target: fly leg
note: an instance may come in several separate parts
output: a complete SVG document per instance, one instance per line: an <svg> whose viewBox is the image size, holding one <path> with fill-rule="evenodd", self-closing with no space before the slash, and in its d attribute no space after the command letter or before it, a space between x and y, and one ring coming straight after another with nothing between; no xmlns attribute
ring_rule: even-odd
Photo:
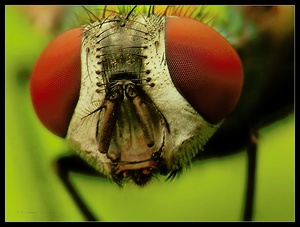
<svg viewBox="0 0 300 227"><path fill-rule="evenodd" d="M242 214L242 220L247 221L251 221L253 216L256 176L256 170L257 166L256 162L257 156L257 147L258 133L250 128L249 124L242 120L236 123L227 119L217 132L213 135L206 145L205 150L207 152L199 152L195 159L199 160L203 160L211 158L221 158L230 155L235 154L240 151L246 149L247 157L247 169L245 197Z"/></svg>
<svg viewBox="0 0 300 227"><path fill-rule="evenodd" d="M97 221L96 217L95 216L90 210L82 199L79 194L74 187L70 180L69 175L70 172L76 172L94 176L101 176L99 173L82 160L79 156L75 155L71 155L73 156L66 156L58 159L55 163L55 170L73 199L83 215L85 216L86 220L91 221Z"/></svg>
<svg viewBox="0 0 300 227"><path fill-rule="evenodd" d="M254 203L255 185L256 178L255 177L256 173L257 161L257 147L258 133L256 132L251 132L249 136L250 136L249 141L247 148L247 180L245 205L244 209L243 220L246 221L252 221Z"/></svg>

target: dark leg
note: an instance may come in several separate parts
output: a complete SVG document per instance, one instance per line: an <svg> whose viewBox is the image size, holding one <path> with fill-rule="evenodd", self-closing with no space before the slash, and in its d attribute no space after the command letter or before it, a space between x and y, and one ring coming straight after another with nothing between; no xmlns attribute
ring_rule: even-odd
<svg viewBox="0 0 300 227"><path fill-rule="evenodd" d="M97 176L101 176L100 174L86 163L78 156L72 155L74 156L69 156L63 157L59 159L55 162L55 169L64 184L80 210L85 217L88 221L95 221L97 220L93 213L91 212L77 192L71 182L69 176L69 171L83 173L89 175Z"/></svg>
<svg viewBox="0 0 300 227"><path fill-rule="evenodd" d="M255 182L256 169L257 149L257 144L258 134L259 133L255 132L250 134L250 138L249 143L247 149L247 153L248 165L247 170L248 174L247 179L247 187L245 204L243 220L246 221L252 221L254 202Z"/></svg>

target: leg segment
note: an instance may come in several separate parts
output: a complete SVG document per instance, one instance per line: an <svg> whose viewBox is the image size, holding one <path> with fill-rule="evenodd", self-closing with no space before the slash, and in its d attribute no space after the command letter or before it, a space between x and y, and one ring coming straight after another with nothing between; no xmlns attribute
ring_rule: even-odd
<svg viewBox="0 0 300 227"><path fill-rule="evenodd" d="M247 184L245 205L243 219L245 221L252 221L254 203L255 185L256 166L257 152L257 147L258 133L256 132L251 132L250 134L250 138L249 143L247 149L247 158L248 162L247 171L248 172L247 179Z"/></svg>
<svg viewBox="0 0 300 227"><path fill-rule="evenodd" d="M97 219L84 202L75 189L71 182L69 177L69 173L70 171L75 172L96 176L101 176L99 173L82 160L79 156L73 155L71 156L66 156L58 159L55 163L55 170L69 192L71 196L84 216L85 216L86 220L91 221L96 221Z"/></svg>

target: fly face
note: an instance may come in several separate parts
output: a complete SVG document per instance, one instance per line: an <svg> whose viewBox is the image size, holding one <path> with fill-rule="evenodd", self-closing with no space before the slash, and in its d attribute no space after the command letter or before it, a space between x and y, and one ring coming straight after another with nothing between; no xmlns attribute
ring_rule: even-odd
<svg viewBox="0 0 300 227"><path fill-rule="evenodd" d="M164 19L154 16L148 18L142 15L137 15L126 21L122 14L102 21L91 24L86 27L83 34L83 40L81 53L82 75L80 97L68 130L67 139L80 155L100 171L104 173L119 183L124 179L129 179L139 185L147 183L155 173L166 174L176 170L183 165L187 164L217 127L206 123L203 119L179 93L171 80L167 66L165 52L165 42ZM182 127L188 130L181 131Z"/></svg>
<svg viewBox="0 0 300 227"><path fill-rule="evenodd" d="M243 80L242 66L239 57L227 41L213 29L194 19L151 14L135 14L133 8L128 14L116 13L80 28L70 30L60 36L52 42L41 57L36 66L31 79L31 90L33 102L37 113L44 125L59 136L65 137L71 146L85 161L120 185L127 181L131 181L138 185L144 185L156 174L167 175L168 179L173 177L184 167L190 164L193 157L200 151L211 136L217 129L226 115L233 109L239 99ZM55 89L45 95L45 90L49 88L38 77L42 72ZM56 109L48 104L55 100L62 108ZM53 46L60 46L59 54L50 52ZM70 53L73 58L65 64L65 59L69 59ZM47 67L56 69L44 72ZM78 61L80 61L80 72L78 72ZM48 59L55 59L53 65ZM71 72L65 80L66 72ZM67 92L74 87L73 92ZM58 78L56 82L53 78Z"/></svg>

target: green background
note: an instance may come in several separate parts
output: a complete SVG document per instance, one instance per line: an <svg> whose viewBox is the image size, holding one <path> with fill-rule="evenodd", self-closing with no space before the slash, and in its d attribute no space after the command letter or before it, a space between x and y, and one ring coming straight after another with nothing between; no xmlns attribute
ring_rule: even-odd
<svg viewBox="0 0 300 227"><path fill-rule="evenodd" d="M53 164L57 157L71 153L64 140L53 135L44 128L38 120L31 105L29 90L29 78L30 72L37 58L44 47L56 34L41 32L34 27L24 13L16 6L5 6L5 17L5 217L6 221L83 221L84 217L80 213L54 171ZM242 217L245 187L246 165L246 154L244 150L237 154L223 158L217 158L198 162L173 181L168 183L162 180L153 180L145 189L130 185L120 188L113 183L100 179L79 174L71 174L72 180L84 198L95 213L105 221L239 221ZM295 221L295 139L294 114L260 131L254 217L254 221Z"/></svg>

